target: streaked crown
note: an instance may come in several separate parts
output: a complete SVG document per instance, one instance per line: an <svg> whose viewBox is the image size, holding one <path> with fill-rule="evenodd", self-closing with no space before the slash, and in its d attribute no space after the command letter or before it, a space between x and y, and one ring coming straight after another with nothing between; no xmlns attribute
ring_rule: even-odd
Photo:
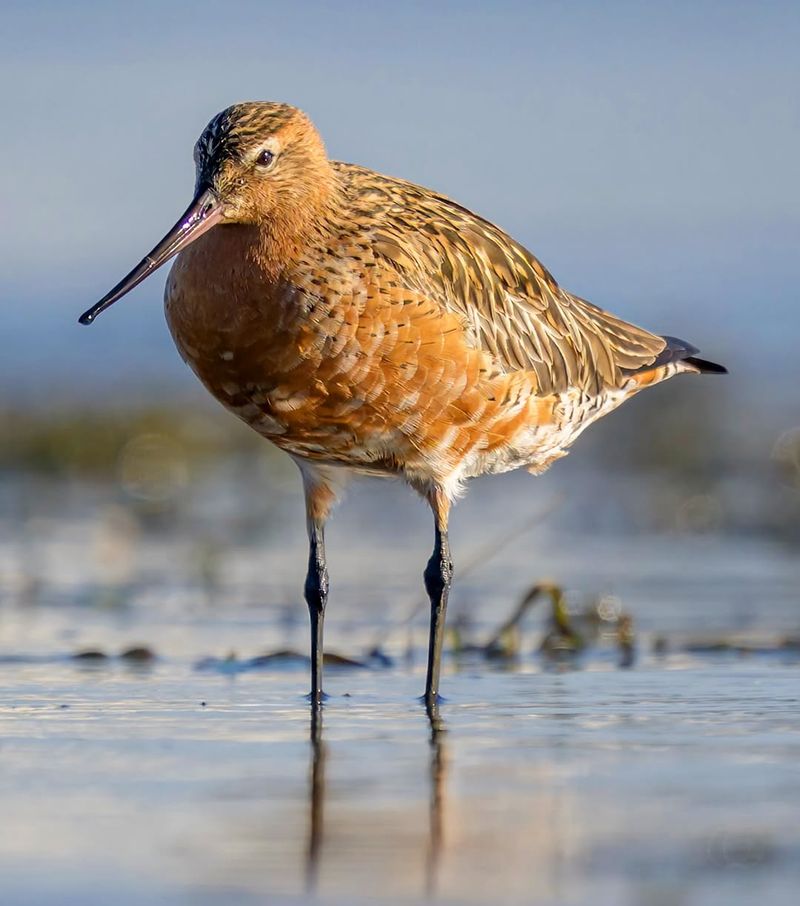
<svg viewBox="0 0 800 906"><path fill-rule="evenodd" d="M309 127L313 130L313 126L307 116L299 109L290 105L274 102L244 102L230 106L215 116L206 127L197 142L194 151L199 177L201 173L209 174L218 171L226 161L240 161L252 147L267 137L276 133L293 124Z"/></svg>

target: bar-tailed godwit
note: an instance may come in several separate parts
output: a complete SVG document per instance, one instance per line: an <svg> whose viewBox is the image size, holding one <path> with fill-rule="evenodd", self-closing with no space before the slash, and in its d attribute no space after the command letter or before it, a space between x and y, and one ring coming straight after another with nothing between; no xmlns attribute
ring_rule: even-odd
<svg viewBox="0 0 800 906"><path fill-rule="evenodd" d="M690 344L641 329L564 290L534 256L495 225L439 193L350 164L330 160L318 132L303 111L280 103L241 103L214 116L195 145L196 193L185 213L152 251L80 320L86 324L178 253L164 291L167 321L180 354L211 393L228 409L295 459L303 478L310 550L305 592L311 618L311 699L322 698L322 638L328 583L324 544L324 525L347 477L354 473L401 477L431 504L436 545L424 573L431 614L425 699L429 707L437 702L444 621L452 570L447 530L450 507L469 478L523 467L537 475L562 456L586 427L642 389L680 373L724 373L724 367L700 359Z"/></svg>

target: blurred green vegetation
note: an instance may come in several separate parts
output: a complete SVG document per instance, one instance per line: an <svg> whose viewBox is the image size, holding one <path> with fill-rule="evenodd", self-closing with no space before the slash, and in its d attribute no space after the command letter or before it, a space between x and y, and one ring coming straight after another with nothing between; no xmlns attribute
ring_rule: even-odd
<svg viewBox="0 0 800 906"><path fill-rule="evenodd" d="M0 410L0 470L20 471L57 477L89 477L98 480L116 478L121 458L129 444L137 438L147 437L158 438L166 445L171 445L185 461L202 466L212 464L226 457L264 453L265 441L225 413L201 414L171 405L154 405L146 407L111 409L89 409L73 408L62 411Z"/></svg>

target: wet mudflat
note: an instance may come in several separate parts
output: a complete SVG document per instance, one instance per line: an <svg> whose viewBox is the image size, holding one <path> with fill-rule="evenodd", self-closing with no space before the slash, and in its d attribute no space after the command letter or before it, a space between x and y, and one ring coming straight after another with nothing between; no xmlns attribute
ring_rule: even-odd
<svg viewBox="0 0 800 906"><path fill-rule="evenodd" d="M696 537L593 534L544 527L480 565L454 592L441 728L433 731L417 699L424 679L425 610L409 623L430 538L413 530L417 512L399 511L404 530L369 513L374 530L362 533L358 498L331 532L333 590L328 621L328 651L358 663L328 668L322 739L311 741L306 691L306 616L296 588L303 561L302 527L226 551L221 567L198 570L185 530L130 541L109 517L99 534L102 558L88 541L94 530L84 515L30 526L37 543L24 542L17 527L0 539L4 599L0 614L0 902L14 904L422 903L599 904L794 904L800 881L800 675L797 561L788 550L760 542ZM609 630L577 652L548 657L539 650L549 625L546 600L537 604L522 626L515 658L494 660L469 652L469 643L488 639L529 585L543 577L569 576L568 606L577 614L602 594L606 611L621 607L633 617L635 658L622 669L617 634ZM482 522L456 540L463 568L487 531L509 517L501 498L495 511L484 501ZM386 659L367 658L377 643ZM289 650L302 656L258 657Z"/></svg>
<svg viewBox="0 0 800 906"><path fill-rule="evenodd" d="M5 903L197 903L302 902L311 897L333 902L421 902L433 896L455 903L791 903L800 882L800 736L798 665L790 662L700 659L677 655L624 671L605 663L588 663L579 670L545 671L534 663L510 673L479 667L448 675L442 730L433 733L417 701L422 669L331 671L321 743L311 744L302 669L244 673L198 672L185 663L162 663L144 672L124 666L20 665L4 667L0 727L0 797L3 803L0 861Z"/></svg>

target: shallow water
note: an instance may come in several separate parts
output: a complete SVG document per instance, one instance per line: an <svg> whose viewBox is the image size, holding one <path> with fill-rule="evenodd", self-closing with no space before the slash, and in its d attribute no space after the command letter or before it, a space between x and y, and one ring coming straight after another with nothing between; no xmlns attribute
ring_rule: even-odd
<svg viewBox="0 0 800 906"><path fill-rule="evenodd" d="M547 621L543 606L529 618L518 662L502 667L473 656L447 659L440 730L433 731L417 699L423 684L424 609L408 629L404 622L419 596L419 573L429 545L426 516L384 491L358 498L342 512L329 546L334 584L328 620L328 650L358 659L379 640L392 666L327 670L322 741L311 741L303 662L252 666L249 657L283 648L306 651L305 613L296 592L303 561L302 527L290 522L265 539L230 544L218 569L195 574L187 529L120 540L106 524L95 543L97 517L77 514L6 532L0 542L0 802L0 902L14 904L373 903L508 903L679 906L795 902L800 879L800 656L776 644L799 629L797 560L781 548L749 540L583 532L543 526L475 570L454 593L452 616L472 619L466 634L479 641L511 610L519 593L543 574L568 579L572 603L580 607L598 593L613 594L635 619L637 658L633 669L620 669L612 633L577 660L549 662L536 651ZM466 563L488 529L525 508L512 481L481 501L481 520L456 530L456 562ZM686 642L724 638L765 648L748 656L686 648ZM134 644L148 645L157 655L152 662L121 661L118 652ZM656 636L667 641L666 654L652 653ZM91 648L110 657L74 660ZM389 497L397 515L395 522L381 509Z"/></svg>
<svg viewBox="0 0 800 906"><path fill-rule="evenodd" d="M599 667L568 672L487 673L484 669L448 676L443 732L432 734L416 698L422 673L401 671L331 673L322 744L310 744L307 708L297 692L306 677L298 672L230 676L188 672L180 665L163 665L143 674L120 668L25 666L4 677L0 786L4 816L0 848L5 903L261 902L302 901L312 893L335 902L419 902L430 896L457 903L793 903L800 878L800 727L796 665L683 663L642 666L634 672Z"/></svg>

